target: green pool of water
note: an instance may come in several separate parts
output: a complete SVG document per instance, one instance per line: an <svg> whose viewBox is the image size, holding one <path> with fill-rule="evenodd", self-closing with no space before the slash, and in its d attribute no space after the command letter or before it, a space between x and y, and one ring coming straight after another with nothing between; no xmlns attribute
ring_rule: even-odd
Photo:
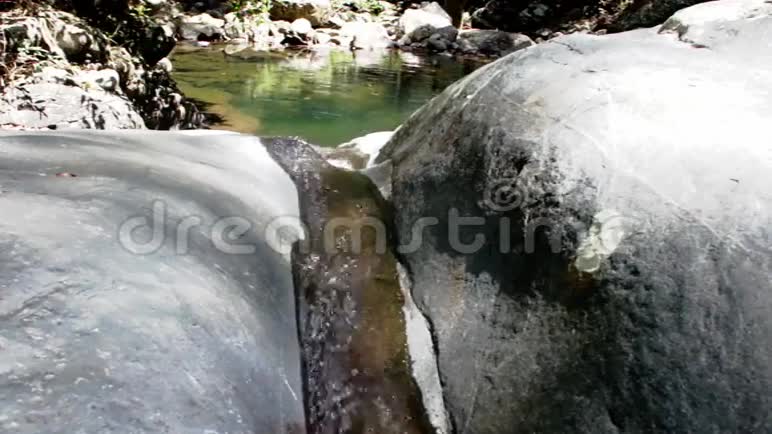
<svg viewBox="0 0 772 434"><path fill-rule="evenodd" d="M395 129L416 109L453 82L476 69L481 64L473 62L460 62L444 57L418 57L412 54L389 51L377 53L334 51L320 52L250 53L239 57L225 54L222 47L210 47L206 49L191 50L179 49L173 54L174 76L185 95L206 103L207 110L223 120L217 127L262 135L299 136L317 145L333 146L371 132Z"/></svg>

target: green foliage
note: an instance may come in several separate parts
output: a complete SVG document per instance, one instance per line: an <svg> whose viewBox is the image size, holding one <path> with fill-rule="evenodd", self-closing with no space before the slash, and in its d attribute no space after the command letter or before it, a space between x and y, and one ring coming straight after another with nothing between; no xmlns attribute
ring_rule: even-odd
<svg viewBox="0 0 772 434"><path fill-rule="evenodd" d="M238 17L243 18L250 16L258 15L261 17L267 17L272 6L272 0L230 0L229 5L233 12L237 14Z"/></svg>
<svg viewBox="0 0 772 434"><path fill-rule="evenodd" d="M144 2L135 2L130 4L129 9L129 14L133 16L136 20L144 20L148 18L148 14L149 10Z"/></svg>
<svg viewBox="0 0 772 434"><path fill-rule="evenodd" d="M383 5L377 0L356 0L355 4L357 8L362 11L367 12L373 15L378 15L384 11Z"/></svg>

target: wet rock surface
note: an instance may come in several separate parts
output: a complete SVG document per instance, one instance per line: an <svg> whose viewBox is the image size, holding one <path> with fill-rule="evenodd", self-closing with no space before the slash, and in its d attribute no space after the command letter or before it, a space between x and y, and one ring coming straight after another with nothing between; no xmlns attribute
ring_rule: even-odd
<svg viewBox="0 0 772 434"><path fill-rule="evenodd" d="M140 131L103 133L94 131L61 133L0 133L0 206L5 212L0 231L0 431L23 433L58 432L236 433L261 432L296 434L305 432L290 258L269 247L264 229L273 218L299 216L296 190L290 178L273 162L257 138L224 133L197 135ZM217 228L217 222L237 215L252 225L231 238L232 226ZM252 251L235 250L252 246Z"/></svg>
<svg viewBox="0 0 772 434"><path fill-rule="evenodd" d="M382 131L368 134L364 136L355 138L334 148L316 148L317 151L331 164L337 167L356 170L365 169L372 166L380 151L394 133L391 131Z"/></svg>
<svg viewBox="0 0 772 434"><path fill-rule="evenodd" d="M434 433L412 373L403 308L405 302L397 273L397 263L388 243L390 211L376 188L366 176L329 166L308 144L291 139L273 139L267 143L268 149L293 178L301 195L301 218L307 229L307 239L293 248L293 268L298 307L298 323L303 360L306 413L309 433Z"/></svg>
<svg viewBox="0 0 772 434"><path fill-rule="evenodd" d="M602 37L579 35L559 38L494 62L455 84L413 116L395 134L376 163L390 160L393 165L392 199L399 242L414 283L413 296L434 327L446 404L458 433L575 432L766 432L772 430L772 419L766 410L772 402L770 280L772 274L770 156L763 120L772 107L769 96L741 91L748 82L767 83L772 61L768 35L772 22L763 2L707 3L680 13L679 25Z"/></svg>

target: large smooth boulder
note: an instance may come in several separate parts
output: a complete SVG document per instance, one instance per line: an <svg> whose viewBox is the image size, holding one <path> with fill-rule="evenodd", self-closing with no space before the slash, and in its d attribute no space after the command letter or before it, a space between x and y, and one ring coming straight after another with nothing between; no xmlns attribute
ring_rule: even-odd
<svg viewBox="0 0 772 434"><path fill-rule="evenodd" d="M293 21L301 18L306 19L314 26L320 26L326 23L333 13L333 8L329 0L276 0L271 3L270 16L272 20L280 20Z"/></svg>
<svg viewBox="0 0 772 434"><path fill-rule="evenodd" d="M508 55L461 80L412 116L394 135L376 162L392 162L392 196L400 249L409 269L415 301L432 324L446 404L458 432L482 434L549 432L772 432L772 374L772 231L772 163L768 127L772 96L762 89L772 88L772 19L763 0L704 4L678 14L690 23L676 31L644 30L608 36L572 35Z"/></svg>
<svg viewBox="0 0 772 434"><path fill-rule="evenodd" d="M292 181L269 156L258 138L228 133L88 132L72 133L0 133L0 205L5 213L0 225L0 415L0 431L22 433L60 432L225 433L268 433L297 434L305 432L291 267L288 252L266 235L277 218L292 219L298 216L298 197Z"/></svg>

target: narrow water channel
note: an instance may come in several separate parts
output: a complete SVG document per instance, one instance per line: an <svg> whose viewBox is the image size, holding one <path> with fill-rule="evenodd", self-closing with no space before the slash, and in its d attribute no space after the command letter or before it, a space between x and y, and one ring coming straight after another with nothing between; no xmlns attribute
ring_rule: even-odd
<svg viewBox="0 0 772 434"><path fill-rule="evenodd" d="M214 127L264 136L298 136L317 145L334 146L371 132L395 129L414 111L453 82L475 70L481 63L472 61L460 61L441 56L422 57L402 52L287 51L283 53L241 52L229 56L221 45L197 49L179 47L173 55L174 77L185 94L204 103L207 109L222 120Z"/></svg>
<svg viewBox="0 0 772 434"><path fill-rule="evenodd" d="M403 307L405 302L398 274L397 261L392 251L391 209L373 183L363 174L332 167L303 142L280 138L265 141L268 150L292 177L300 193L300 214L306 229L306 240L296 245L292 257L302 363L307 430L309 434L366 433L389 434L436 434L412 369Z"/></svg>

